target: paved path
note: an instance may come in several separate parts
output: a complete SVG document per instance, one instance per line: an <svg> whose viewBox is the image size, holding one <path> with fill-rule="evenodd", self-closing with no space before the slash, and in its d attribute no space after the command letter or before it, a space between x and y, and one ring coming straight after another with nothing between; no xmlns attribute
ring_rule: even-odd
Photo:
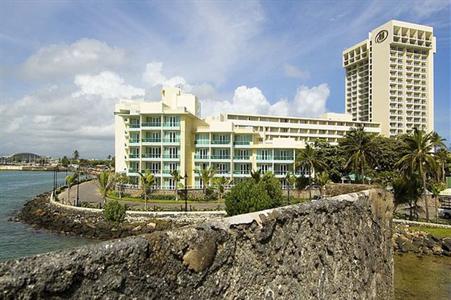
<svg viewBox="0 0 451 300"><path fill-rule="evenodd" d="M98 190L97 180L93 180L80 184L79 191L79 203L88 202L91 204L99 205L99 204L103 205L103 200ZM177 204L172 201L169 203L156 203L149 199L147 205L149 210L158 210L160 209L177 211L184 210L184 200L179 200ZM224 209L224 204L216 201L204 202L188 203L188 210L211 210ZM61 202L65 204L74 205L77 194L77 187L76 185L71 188L70 195L70 200L69 198L67 189L57 196ZM144 202L123 201L119 201L131 208L144 208Z"/></svg>

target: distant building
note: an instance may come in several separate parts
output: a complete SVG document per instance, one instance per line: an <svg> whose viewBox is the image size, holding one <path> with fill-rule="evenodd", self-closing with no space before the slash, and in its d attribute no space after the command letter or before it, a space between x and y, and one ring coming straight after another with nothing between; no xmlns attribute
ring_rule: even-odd
<svg viewBox="0 0 451 300"><path fill-rule="evenodd" d="M217 176L231 178L236 182L250 176L251 170L271 171L277 177L283 179L288 172L299 174L303 171L295 168L295 151L304 148L305 144L320 139L335 145L351 128L363 125L367 132L380 133L379 123L353 121L350 115L328 113L320 118L300 118L294 117L227 113L215 118L200 119L200 103L194 95L182 93L179 88L164 88L161 93L162 100L158 102L123 101L115 106L115 172L125 173L137 184L139 177L138 172L150 171L155 175L157 187L171 190L176 186L170 172L177 169L182 176L187 175L188 186L201 187L203 182L196 171L211 166L217 170Z"/></svg>
<svg viewBox="0 0 451 300"><path fill-rule="evenodd" d="M436 51L436 43L432 27L393 20L384 24L370 32L367 39L343 51L343 66L346 72L345 83L346 112L351 115L353 121L374 122L381 124L381 133L387 136L393 136L404 133L409 133L415 128L430 131L434 131L434 79L433 56Z"/></svg>

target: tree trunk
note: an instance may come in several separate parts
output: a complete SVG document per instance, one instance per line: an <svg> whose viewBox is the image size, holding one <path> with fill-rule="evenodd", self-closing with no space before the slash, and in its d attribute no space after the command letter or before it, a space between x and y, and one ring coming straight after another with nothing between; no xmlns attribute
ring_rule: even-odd
<svg viewBox="0 0 451 300"><path fill-rule="evenodd" d="M365 184L365 179L364 168L363 165L361 170L362 180L362 184Z"/></svg>
<svg viewBox="0 0 451 300"><path fill-rule="evenodd" d="M290 187L288 183L288 192L287 190L288 195L288 199L287 200L289 206L290 203Z"/></svg>
<svg viewBox="0 0 451 300"><path fill-rule="evenodd" d="M145 208L146 212L148 208L147 205L147 192L145 192Z"/></svg>
<svg viewBox="0 0 451 300"><path fill-rule="evenodd" d="M426 220L428 223L429 221L429 213L427 197L426 192L426 179L424 174L423 177L423 194L425 206Z"/></svg>

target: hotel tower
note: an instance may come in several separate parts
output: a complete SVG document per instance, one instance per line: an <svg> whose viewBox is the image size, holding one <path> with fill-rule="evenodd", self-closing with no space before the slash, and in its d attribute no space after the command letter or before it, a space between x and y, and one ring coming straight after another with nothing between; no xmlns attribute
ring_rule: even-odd
<svg viewBox="0 0 451 300"><path fill-rule="evenodd" d="M392 20L371 31L367 39L343 51L343 66L345 70L345 92L346 112L351 115L353 121L375 122L380 124L382 134L389 136L410 132L414 127L431 132L434 128L434 98L433 55L437 49L432 27Z"/></svg>

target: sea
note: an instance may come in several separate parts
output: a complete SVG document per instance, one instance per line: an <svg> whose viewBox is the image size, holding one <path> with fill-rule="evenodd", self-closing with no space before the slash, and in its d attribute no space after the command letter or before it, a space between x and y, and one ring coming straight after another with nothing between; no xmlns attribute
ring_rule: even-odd
<svg viewBox="0 0 451 300"><path fill-rule="evenodd" d="M48 252L53 250L70 248L79 246L94 242L93 240L59 234L40 229L36 229L29 225L10 221L9 219L19 212L25 203L38 194L49 191L53 188L53 172L19 171L0 171L0 261L10 259ZM58 175L58 183L63 184L66 173L61 171Z"/></svg>

